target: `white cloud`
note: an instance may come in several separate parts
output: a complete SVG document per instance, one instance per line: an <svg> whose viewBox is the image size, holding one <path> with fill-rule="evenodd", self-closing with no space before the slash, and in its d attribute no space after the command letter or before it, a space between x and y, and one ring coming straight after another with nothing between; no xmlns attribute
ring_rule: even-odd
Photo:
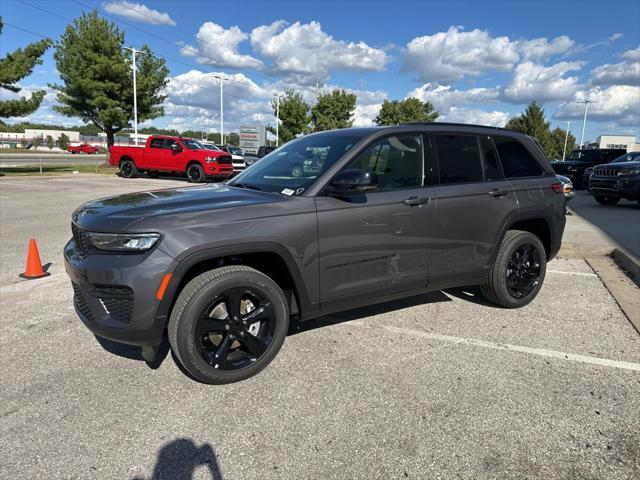
<svg viewBox="0 0 640 480"><path fill-rule="evenodd" d="M514 44L505 36L492 38L488 32L477 29L467 32L463 31L458 27L450 27L448 31L415 38L407 44L401 72L415 71L420 79L426 82L448 83L462 78L467 75L478 75L484 72L493 71L507 71L518 61L519 57Z"/></svg>
<svg viewBox="0 0 640 480"><path fill-rule="evenodd" d="M145 4L129 2L125 0L115 0L117 1L106 2L102 4L105 11L111 14L127 18L134 21L156 25L164 25L175 26L176 22L172 19L168 13L155 10L148 8Z"/></svg>
<svg viewBox="0 0 640 480"><path fill-rule="evenodd" d="M463 104L475 103L485 103L498 100L499 92L498 88L474 88L467 90L458 90L451 87L432 83L427 83L407 93L407 97L412 97L431 102L438 111L447 111L452 107Z"/></svg>
<svg viewBox="0 0 640 480"><path fill-rule="evenodd" d="M580 70L584 64L583 62L560 62L548 67L530 62L525 62L516 66L515 71L510 83L503 89L501 98L506 101L514 103L526 103L532 100L540 102L563 100L573 95L578 88L578 78L574 76L565 77L566 72Z"/></svg>
<svg viewBox="0 0 640 480"><path fill-rule="evenodd" d="M591 83L595 85L625 85L636 86L640 85L640 61L630 62L625 61L615 64L605 64L598 67L593 70L591 76Z"/></svg>
<svg viewBox="0 0 640 480"><path fill-rule="evenodd" d="M240 43L248 39L248 34L242 31L239 27L235 26L227 29L213 22L205 22L200 28L196 36L199 44L199 49L193 46L184 44L181 49L181 53L186 56L197 57L200 63L207 64L219 67L228 67L241 69L248 68L260 69L263 66L261 61L249 55L239 54L239 47Z"/></svg>
<svg viewBox="0 0 640 480"><path fill-rule="evenodd" d="M497 111L487 111L476 109L468 109L457 107L451 107L451 109L446 113L440 116L436 121L460 123L484 125L500 127L504 127L511 116L507 112Z"/></svg>
<svg viewBox="0 0 640 480"><path fill-rule="evenodd" d="M555 55L563 54L568 52L575 46L575 42L567 36L562 35L550 41L545 37L529 40L521 40L515 42L516 48L520 53L523 60L539 61L544 61Z"/></svg>
<svg viewBox="0 0 640 480"><path fill-rule="evenodd" d="M631 61L640 61L640 47L638 48L629 50L625 52L621 55L621 58Z"/></svg>
<svg viewBox="0 0 640 480"><path fill-rule="evenodd" d="M588 99L593 102L588 105L588 120L599 122L615 121L618 125L638 128L640 124L640 87L636 86L614 85L606 88L597 87L577 92L571 101L564 102L559 105L554 117L560 120L574 119L582 120L584 112L584 104L578 102Z"/></svg>
<svg viewBox="0 0 640 480"><path fill-rule="evenodd" d="M330 72L338 70L373 71L381 71L390 60L384 50L371 47L363 42L348 42L337 40L322 30L320 23L314 21L304 25L299 22L289 25L282 19L269 25L256 27L251 33L251 43L255 51L272 62L274 71L284 76L287 81L308 85L318 82L323 83L329 78Z"/></svg>

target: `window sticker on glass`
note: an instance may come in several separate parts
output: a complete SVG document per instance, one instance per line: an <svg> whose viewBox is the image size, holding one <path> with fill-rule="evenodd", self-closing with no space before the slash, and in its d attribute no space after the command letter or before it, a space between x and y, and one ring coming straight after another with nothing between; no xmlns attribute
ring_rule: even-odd
<svg viewBox="0 0 640 480"><path fill-rule="evenodd" d="M296 192L293 190L288 188L284 188L281 192L282 194L290 196L294 194Z"/></svg>

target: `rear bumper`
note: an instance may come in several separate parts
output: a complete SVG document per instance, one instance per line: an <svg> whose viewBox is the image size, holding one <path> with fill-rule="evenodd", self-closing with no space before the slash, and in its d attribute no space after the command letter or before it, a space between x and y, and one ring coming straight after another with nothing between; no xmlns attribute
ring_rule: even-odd
<svg viewBox="0 0 640 480"><path fill-rule="evenodd" d="M619 177L601 177L591 176L589 184L589 188L592 194L612 197L616 197L634 200L640 199L640 176L635 175L627 178L618 176Z"/></svg>
<svg viewBox="0 0 640 480"><path fill-rule="evenodd" d="M72 282L74 293L74 307L83 324L94 334L121 343L144 346L161 344L167 320L166 316L157 315L160 302L156 299L156 293L165 274L169 272L173 259L157 248L143 254L127 255L89 255L85 257L78 254L73 239L64 247L64 256L65 268Z"/></svg>

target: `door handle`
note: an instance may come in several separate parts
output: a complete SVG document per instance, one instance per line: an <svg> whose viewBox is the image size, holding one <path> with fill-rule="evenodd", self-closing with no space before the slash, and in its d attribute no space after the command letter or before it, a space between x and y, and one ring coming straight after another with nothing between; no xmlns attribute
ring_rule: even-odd
<svg viewBox="0 0 640 480"><path fill-rule="evenodd" d="M497 188L499 189L494 189L489 191L488 194L494 197L501 197L506 195L510 192L507 190Z"/></svg>
<svg viewBox="0 0 640 480"><path fill-rule="evenodd" d="M410 206L419 206L424 205L429 203L430 199L430 197L421 197L413 196L403 200L403 204Z"/></svg>

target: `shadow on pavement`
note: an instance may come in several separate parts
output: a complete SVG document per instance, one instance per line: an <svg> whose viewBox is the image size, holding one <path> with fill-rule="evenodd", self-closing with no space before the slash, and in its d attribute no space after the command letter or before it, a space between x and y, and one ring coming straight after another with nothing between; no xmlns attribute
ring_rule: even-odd
<svg viewBox="0 0 640 480"><path fill-rule="evenodd" d="M179 438L163 446L160 450L157 457L157 461L151 477L134 476L131 480L174 480L172 479L189 480L193 478L196 467L204 466L207 468L212 480L222 480L223 478L213 447L207 443L203 444L201 447L197 447L193 440L186 438Z"/></svg>

